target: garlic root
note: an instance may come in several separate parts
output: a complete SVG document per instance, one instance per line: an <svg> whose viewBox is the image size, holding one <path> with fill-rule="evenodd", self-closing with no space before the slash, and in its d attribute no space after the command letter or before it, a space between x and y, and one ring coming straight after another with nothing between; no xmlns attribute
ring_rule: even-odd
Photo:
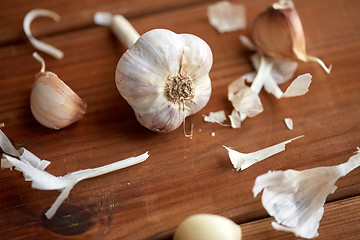
<svg viewBox="0 0 360 240"><path fill-rule="evenodd" d="M30 99L30 105L32 113L36 120L44 126L53 129L61 129L77 121L82 118L86 111L87 104L68 86L55 74L51 72L45 71L45 61L37 52L33 53L33 57L40 62L42 66L40 72L35 77L35 81L32 88Z"/></svg>

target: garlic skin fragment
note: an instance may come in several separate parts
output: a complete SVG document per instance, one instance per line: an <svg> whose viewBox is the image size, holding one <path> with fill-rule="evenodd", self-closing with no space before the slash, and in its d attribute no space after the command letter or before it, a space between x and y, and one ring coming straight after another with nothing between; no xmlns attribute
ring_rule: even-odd
<svg viewBox="0 0 360 240"><path fill-rule="evenodd" d="M317 237L319 224L324 212L323 206L328 195L335 192L336 188L335 184L337 180L356 168L360 166L360 148L357 148L357 152L346 162L335 166L314 168L301 171L292 170L280 171L271 171L256 178L253 191L255 198L263 189L262 200L262 204L268 213L275 218L276 222L272 222L273 229L292 232L297 236L309 239Z"/></svg>
<svg viewBox="0 0 360 240"><path fill-rule="evenodd" d="M284 98L292 97L301 96L305 94L310 90L308 89L311 83L312 76L308 73L307 73L297 77L289 86L281 97L286 97Z"/></svg>
<svg viewBox="0 0 360 240"><path fill-rule="evenodd" d="M80 181L106 174L107 173L138 164L144 161L149 157L149 153L147 152L136 157L132 157L106 165L101 167L76 171L61 177L56 177L43 170L51 163L48 161L42 160L32 153L24 148L17 150L15 148L4 132L0 130L0 149L6 153L1 155L1 169L8 168L12 171L12 167L15 167L15 170L22 172L26 181L32 181L32 188L43 190L60 190L61 193L51 207L45 214L48 219L52 218L61 204L68 196L72 188Z"/></svg>
<svg viewBox="0 0 360 240"><path fill-rule="evenodd" d="M164 133L172 131L179 127L187 116L194 114L203 108L207 103L210 97L211 91L211 82L209 76L209 72L211 68L213 59L210 47L202 39L190 34L177 34L169 30L161 29L155 29L144 34L123 54L118 63L115 76L117 88L119 92L126 100L134 110L137 120L145 127L156 132Z"/></svg>
<svg viewBox="0 0 360 240"><path fill-rule="evenodd" d="M228 1L219 1L219 2L209 5L207 11L208 19L211 25L220 33L230 32L243 29L246 27L246 15L245 8L243 4L234 4Z"/></svg>
<svg viewBox="0 0 360 240"><path fill-rule="evenodd" d="M255 19L252 25L251 34L253 40L258 49L262 51L265 54L272 57L287 60L296 60L306 62L317 62L329 75L331 70L331 65L329 68L318 58L306 54L306 46L304 33L301 21L292 1L284 1L280 0L280 1L267 8L264 12L260 13Z"/></svg>
<svg viewBox="0 0 360 240"><path fill-rule="evenodd" d="M228 99L232 104L236 111L250 117L254 117L263 111L263 107L260 99L257 92L256 92L245 84L246 76L248 75L243 75L243 76L233 81L228 87Z"/></svg>
<svg viewBox="0 0 360 240"><path fill-rule="evenodd" d="M224 146L224 148L228 151L229 157L233 166L236 170L236 171L243 170L249 167L254 164L274 155L281 152L285 150L285 145L299 138L303 137L303 135L280 143L251 153L242 153L234 150L228 147Z"/></svg>
<svg viewBox="0 0 360 240"><path fill-rule="evenodd" d="M23 174L31 178L32 184L32 188L42 190L59 190L62 192L51 207L45 214L48 219L50 219L53 217L63 201L67 198L72 188L80 181L91 178L95 177L140 163L146 160L149 156L148 152L143 154L136 157L131 157L124 160L118 161L101 167L90 169L81 170L73 172L61 177L57 177L43 170L36 168L29 163L10 156L5 154L5 159L13 166L19 171L23 172Z"/></svg>
<svg viewBox="0 0 360 240"><path fill-rule="evenodd" d="M36 120L44 126L53 129L60 129L66 127L82 118L85 115L87 104L68 86L54 73L45 71L45 63L43 62L42 69L35 77L35 81L32 88L30 99L30 103L31 111ZM34 53L34 57L43 59L36 53Z"/></svg>
<svg viewBox="0 0 360 240"><path fill-rule="evenodd" d="M284 118L284 121L286 126L289 130L293 130L293 120L290 118Z"/></svg>
<svg viewBox="0 0 360 240"><path fill-rule="evenodd" d="M231 220L222 216L211 214L197 214L189 217L184 220L178 227L175 232L173 240L237 240L242 240L242 232L240 226L235 223Z"/></svg>
<svg viewBox="0 0 360 240"><path fill-rule="evenodd" d="M231 127L234 128L240 128L241 126L241 115L238 111L237 112L234 108L232 112L228 117L229 117L231 123Z"/></svg>
<svg viewBox="0 0 360 240"><path fill-rule="evenodd" d="M224 110L219 110L221 111L214 112L210 112L208 116L204 116L204 120L205 122L216 123L222 124L226 119L226 116Z"/></svg>
<svg viewBox="0 0 360 240"><path fill-rule="evenodd" d="M16 150L16 149L8 138L2 130L0 130L0 149L6 154L8 154L14 156L38 169L43 170L50 164L50 162L46 160L42 160L39 158L34 154L26 149L22 147L20 149ZM12 168L12 166L5 158L1 158L1 167L2 169L7 168ZM29 177L24 174L25 180L27 181L31 180Z"/></svg>
<svg viewBox="0 0 360 240"><path fill-rule="evenodd" d="M297 62L289 60L285 60L273 58L267 58L268 61L272 63L272 68L270 74L271 76L277 84L281 84L286 82L293 78L294 75L296 70L297 70L298 64ZM261 59L261 55L258 53L254 53L250 58L253 65L256 70L258 71L260 64ZM247 80L247 82L253 82L251 81Z"/></svg>
<svg viewBox="0 0 360 240"><path fill-rule="evenodd" d="M50 45L38 40L34 38L31 32L30 27L32 21L38 17L47 17L51 18L56 22L60 20L60 16L55 12L45 9L34 9L30 11L26 14L26 15L23 22L23 27L24 31L30 42L37 50L44 52L58 59L62 59L64 55L62 51Z"/></svg>

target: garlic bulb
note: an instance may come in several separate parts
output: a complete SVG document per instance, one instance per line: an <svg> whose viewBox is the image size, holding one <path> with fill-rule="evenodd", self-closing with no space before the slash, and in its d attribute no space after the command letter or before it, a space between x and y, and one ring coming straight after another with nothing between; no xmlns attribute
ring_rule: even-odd
<svg viewBox="0 0 360 240"><path fill-rule="evenodd" d="M55 74L51 72L45 71L45 63L43 59L37 52L33 53L33 57L43 64L41 70L35 77L35 81L31 91L30 102L31 111L36 120L44 126L49 128L56 129L63 128L81 119L85 113L87 105L80 97Z"/></svg>
<svg viewBox="0 0 360 240"><path fill-rule="evenodd" d="M183 123L186 117L195 113L202 109L207 103L210 97L211 91L211 82L209 76L209 72L212 65L212 53L210 47L200 38L190 34L177 34L169 30L161 29L152 30L144 34L140 38L135 39L134 29L126 21L125 28L131 33L128 42L126 32L116 31L116 29L121 29L124 24L124 18L119 21L114 20L119 18L115 16L111 22L111 27L118 37L126 46L130 47L123 55L120 59L117 65L115 77L118 90L122 96L130 104L134 111L138 121L144 126L153 131L165 133L176 129Z"/></svg>
<svg viewBox="0 0 360 240"><path fill-rule="evenodd" d="M229 219L218 215L208 214L196 214L185 219L178 227L174 235L174 240L237 240L242 240L242 234L240 226L235 223Z"/></svg>
<svg viewBox="0 0 360 240"><path fill-rule="evenodd" d="M331 70L331 67L326 67L322 60L316 57L307 55L306 50L306 46L304 33L301 21L292 1L288 0L280 0L279 2L275 3L257 16L252 25L251 35L254 42L259 49L268 56L288 60L297 60L305 62L316 62L322 66L325 71L329 74Z"/></svg>

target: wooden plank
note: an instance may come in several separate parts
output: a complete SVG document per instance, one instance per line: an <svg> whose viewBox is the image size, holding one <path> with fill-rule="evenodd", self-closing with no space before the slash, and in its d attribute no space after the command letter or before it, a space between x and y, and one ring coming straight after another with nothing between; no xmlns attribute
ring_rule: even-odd
<svg viewBox="0 0 360 240"><path fill-rule="evenodd" d="M195 0L168 1L158 0L148 1L144 0L124 1L115 1L111 0L97 1L88 1L84 0L76 1L66 0L59 2L55 2L43 0L29 1L18 0L14 1L0 1L0 20L0 45L18 41L27 41L22 26L24 17L30 10L38 8L47 9L57 12L61 17L61 21L54 23L51 19L41 18L37 19L31 27L34 36L41 37L41 36L93 26L93 16L95 12L100 11L113 12L111 13L122 14L128 18L136 18L167 10L179 8L184 8L201 3L208 2L212 2L207 0Z"/></svg>
<svg viewBox="0 0 360 240"><path fill-rule="evenodd" d="M354 197L326 204L324 215L320 223L319 232L319 236L315 239L343 239L352 240L359 239L360 229L360 196ZM291 233L274 230L271 226L271 222L275 220L272 218L268 218L257 221L243 224L241 226L243 234L243 240L258 239L256 240L275 239L279 240L286 239L295 239L295 236Z"/></svg>
<svg viewBox="0 0 360 240"><path fill-rule="evenodd" d="M277 100L262 92L261 97L265 111L255 118L246 120L241 128L237 130L203 122L201 115L223 109L230 114L231 106L226 97L228 84L241 75L252 70L249 60L250 52L238 43L239 32L220 35L208 25L205 4L139 17L131 21L140 34L157 27L167 28L179 33L184 32L196 34L209 43L214 53L214 63L211 73L213 90L211 98L206 108L194 116L188 118L188 123L194 123L195 130L193 139L184 138L181 128L168 134L156 134L138 125L132 110L117 92L114 82L114 72L118 59L125 50L105 28L97 27L84 28L42 38L65 51L65 58L59 61L45 55L48 70L55 72L79 94L88 104L87 114L80 122L60 131L48 130L37 123L32 116L29 107L29 96L34 76L39 69L39 64L31 58L33 48L24 42L0 47L0 121L6 125L3 129L17 147L24 146L42 158L52 161L47 171L57 176L81 169L95 167L150 150L151 157L143 164L111 174L79 183L73 190L53 221L46 221L42 216L59 194L55 191L39 191L30 188L30 183L24 182L21 174L17 172L2 171L0 175L0 236L6 239L50 238L55 239L158 239L170 237L178 224L187 216L201 212L220 214L242 223L268 216L258 198L254 199L251 190L256 176L271 170L292 168L300 170L312 167L338 164L346 161L353 153L360 140L359 118L360 114L359 78L360 70L356 67L360 60L360 52L353 49L360 49L359 32L360 17L354 9L359 9L359 2L349 0L344 2L303 0L298 6L299 13L304 13L303 20L307 35L309 53L321 57L327 63L333 63L334 69L329 77L315 64L300 64L297 74L309 72L313 75L313 82L307 95L291 99ZM243 152L251 152L302 134L306 137L289 144L286 151L242 172L234 172L222 144ZM358 169L337 182L338 190L327 199L332 201L360 194L360 178ZM249 23L263 7L264 1L253 1L247 4ZM288 131L283 122L283 117L293 117L295 126L293 131ZM317 9L322 17L313 17ZM326 5L327 11L319 11ZM328 24L333 17L337 21ZM210 137L212 132L216 133L216 137ZM242 33L248 34L248 28Z"/></svg>

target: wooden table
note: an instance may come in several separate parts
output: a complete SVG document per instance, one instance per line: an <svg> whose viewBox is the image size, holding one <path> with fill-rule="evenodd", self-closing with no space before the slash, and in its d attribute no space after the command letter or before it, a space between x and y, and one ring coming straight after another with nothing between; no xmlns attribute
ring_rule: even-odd
<svg viewBox="0 0 360 240"><path fill-rule="evenodd" d="M29 182L24 182L21 172L5 170L0 173L0 239L170 239L177 225L185 218L196 213L211 213L224 215L242 226L244 239L295 239L293 234L274 230L269 224L272 220L262 206L260 197L253 198L252 189L256 177L270 170L302 169L339 164L348 160L360 142L360 2L355 0L332 1L324 0L304 0L295 2L305 30L308 52L334 66L329 76L315 63L300 63L296 75L309 72L314 76L310 91L303 97L278 100L262 91L260 95L264 108L263 113L245 121L239 130L203 122L203 114L224 109L228 114L233 109L227 99L227 86L235 79L253 69L249 59L250 53L238 40L239 34L249 35L250 24L256 15L272 2L268 0L240 1L246 5L248 25L245 30L221 35L209 25L206 13L207 6L215 1L197 0L166 1L162 0L46 1L13 1L0 1L0 121L6 124L2 129L17 147L23 146L42 158L52 162L46 170L57 177L81 169L96 167L149 151L151 156L145 163L77 184L52 221L45 220L44 213L58 196L58 191L43 191L32 189ZM193 139L185 138L181 128L167 134L158 134L139 126L131 108L119 94L114 83L114 72L118 59L126 50L107 28L93 25L92 17L95 11L109 11L122 14L128 18L140 34L155 28L165 28L180 33L192 33L204 39L213 50L214 62L210 75L213 89L210 101L201 112L187 119L195 125ZM29 96L35 75L41 67L31 56L34 49L23 34L22 21L26 13L33 8L44 8L56 11L63 18L57 24L48 19L37 19L32 25L32 31L38 38L63 50L66 56L59 61L43 53L48 70L54 72L88 103L86 116L77 123L59 131L47 129L35 121L29 107ZM318 239L360 239L360 168L337 181L338 190L329 196L325 205L325 213L320 225ZM299 135L306 136L289 144L283 152L238 173L234 170L222 145L230 146L242 152L252 152ZM294 131L289 131L282 121L286 116L294 119ZM280 86L287 88L287 83Z"/></svg>

